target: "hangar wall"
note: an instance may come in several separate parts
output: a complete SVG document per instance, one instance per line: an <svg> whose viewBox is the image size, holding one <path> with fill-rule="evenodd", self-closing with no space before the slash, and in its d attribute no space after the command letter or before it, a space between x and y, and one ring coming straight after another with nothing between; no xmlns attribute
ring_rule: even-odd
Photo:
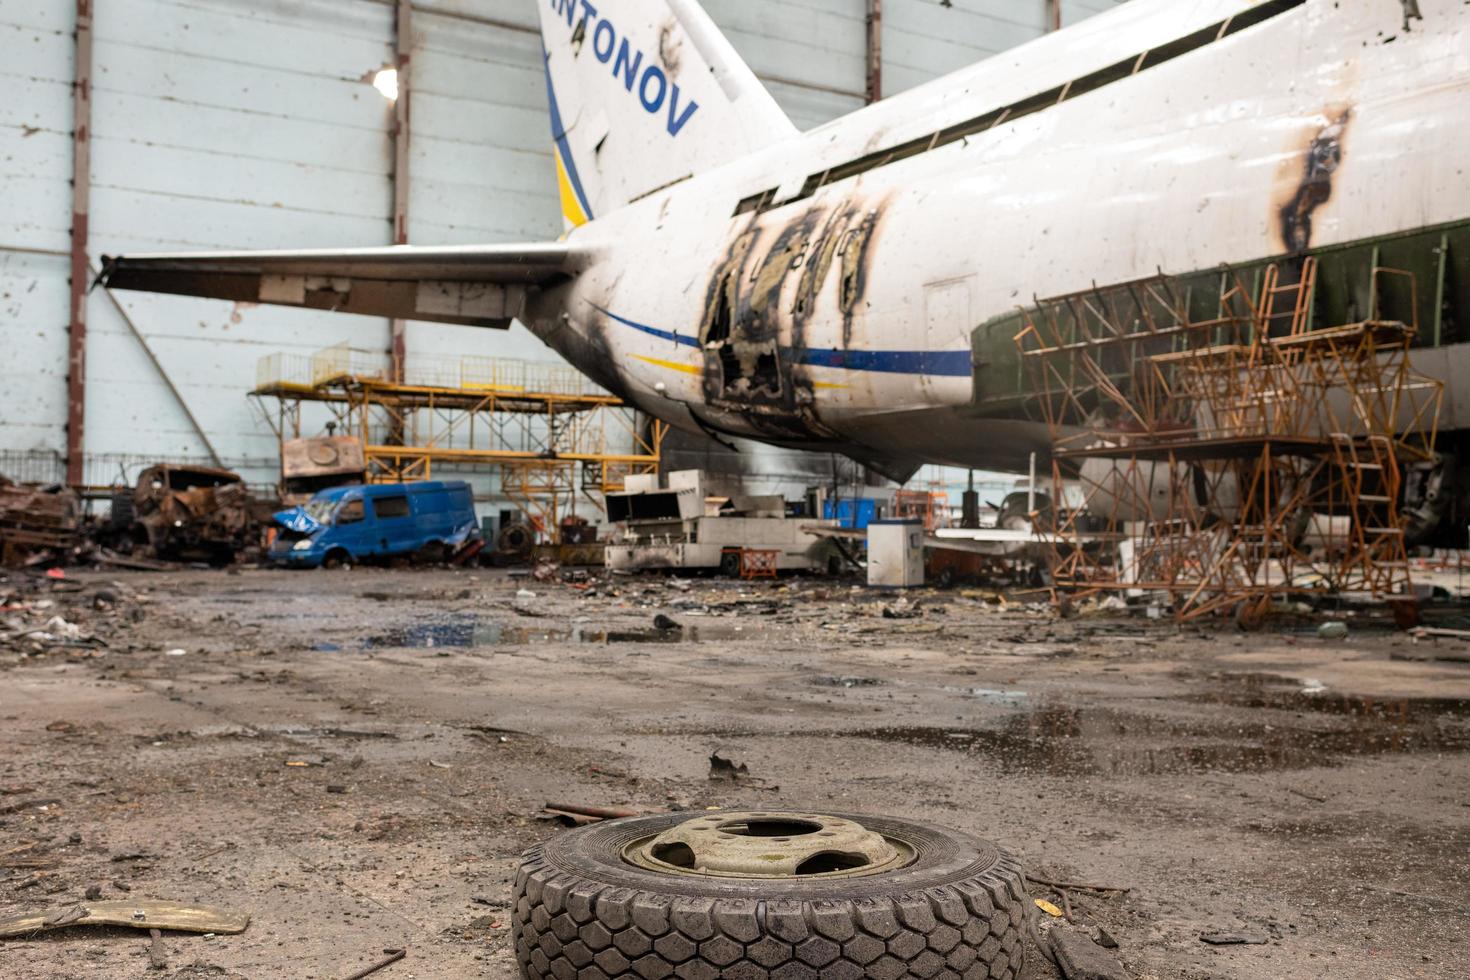
<svg viewBox="0 0 1470 980"><path fill-rule="evenodd" d="M125 251L385 244L391 241L393 109L369 82L395 56L392 0L93 0L90 258ZM93 289L87 298L86 483L109 483L156 459L218 460L262 484L275 479L276 440L249 399L259 358L277 352L304 355L337 343L380 352L389 345L389 327L378 319ZM75 5L69 0L0 0L1 75L8 95L0 110L0 324L9 343L0 370L0 470L21 478L56 479L66 444ZM559 233L534 0L426 0L413 6L409 240L424 244L550 238ZM801 127L810 127L858 107L865 101L865 0L706 0L707 9ZM884 91L889 95L1040 35L1045 30L1045 0L885 0L883 37ZM467 355L546 359L556 356L520 328L504 333L413 322L408 329L409 360ZM1115 0L1063 0L1067 23L1114 5Z"/></svg>

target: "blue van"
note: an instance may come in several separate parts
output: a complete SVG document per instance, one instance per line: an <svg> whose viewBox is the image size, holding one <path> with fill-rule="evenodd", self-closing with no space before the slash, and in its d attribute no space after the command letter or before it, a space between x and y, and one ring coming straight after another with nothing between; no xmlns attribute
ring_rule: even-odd
<svg viewBox="0 0 1470 980"><path fill-rule="evenodd" d="M307 504L273 515L281 528L269 552L272 561L296 567L331 567L372 558L411 555L442 561L480 533L470 486L464 481L429 481L425 482L337 487L318 492Z"/></svg>

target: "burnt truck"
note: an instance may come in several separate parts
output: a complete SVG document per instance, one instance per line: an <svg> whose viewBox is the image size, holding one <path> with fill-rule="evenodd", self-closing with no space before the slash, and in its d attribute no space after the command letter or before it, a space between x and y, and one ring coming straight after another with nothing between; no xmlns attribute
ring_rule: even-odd
<svg viewBox="0 0 1470 980"><path fill-rule="evenodd" d="M0 475L0 565L28 565L39 553L48 552L59 559L81 542L82 511L77 494L62 484L17 484Z"/></svg>
<svg viewBox="0 0 1470 980"><path fill-rule="evenodd" d="M255 501L239 474L229 470L194 466L159 464L142 471L133 490L121 489L114 493L108 528L109 543L119 551L151 558L179 561L205 561L217 565L231 564L240 550L257 543L262 515L269 512L269 506Z"/></svg>

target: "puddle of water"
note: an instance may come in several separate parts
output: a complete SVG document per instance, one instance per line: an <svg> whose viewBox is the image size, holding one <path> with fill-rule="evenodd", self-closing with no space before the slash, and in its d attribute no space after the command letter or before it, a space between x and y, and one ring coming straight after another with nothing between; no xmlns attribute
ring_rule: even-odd
<svg viewBox="0 0 1470 980"><path fill-rule="evenodd" d="M1445 698L1391 698L1363 696L1335 691L1312 678L1302 681L1267 673L1226 674L1209 679L1210 690L1187 696L1185 700L1205 704L1217 704L1235 707L1325 714L1367 719L1377 718L1407 724L1445 717L1470 718L1470 700Z"/></svg>
<svg viewBox="0 0 1470 980"><path fill-rule="evenodd" d="M1026 691L1012 691L979 687L967 687L946 685L941 688L949 692L962 694L997 703L1015 705L1024 704L1029 696Z"/></svg>
<svg viewBox="0 0 1470 980"><path fill-rule="evenodd" d="M1329 726L1320 729L1268 721L1195 718L1188 721L1109 709L1046 705L1014 715L995 728L887 727L816 733L828 737L858 738L938 749L982 757L1005 772L1069 776L1128 776L1213 772L1242 773L1338 766L1344 758L1397 754L1470 751L1470 727L1431 708L1410 704L1391 711L1342 712Z"/></svg>
<svg viewBox="0 0 1470 980"><path fill-rule="evenodd" d="M878 678L851 676L819 676L812 679L811 683L818 686L835 687L850 689L855 688L875 687L884 685L884 681Z"/></svg>
<svg viewBox="0 0 1470 980"><path fill-rule="evenodd" d="M601 645L631 643L665 643L669 644L756 639L756 631L717 625L687 626L681 629L634 628L610 629L586 625L574 625L569 628L539 628L508 625L471 614L406 625L368 638L361 645L367 649L394 648L465 648L499 646L518 646L561 643ZM334 647L334 644L322 644L318 647Z"/></svg>

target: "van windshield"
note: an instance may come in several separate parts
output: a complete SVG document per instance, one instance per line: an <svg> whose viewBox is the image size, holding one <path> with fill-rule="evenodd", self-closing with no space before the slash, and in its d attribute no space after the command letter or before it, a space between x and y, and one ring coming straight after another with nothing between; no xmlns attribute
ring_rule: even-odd
<svg viewBox="0 0 1470 980"><path fill-rule="evenodd" d="M320 524L329 524L332 513L336 505L336 501L324 500L312 500L304 505L303 509L310 518Z"/></svg>

